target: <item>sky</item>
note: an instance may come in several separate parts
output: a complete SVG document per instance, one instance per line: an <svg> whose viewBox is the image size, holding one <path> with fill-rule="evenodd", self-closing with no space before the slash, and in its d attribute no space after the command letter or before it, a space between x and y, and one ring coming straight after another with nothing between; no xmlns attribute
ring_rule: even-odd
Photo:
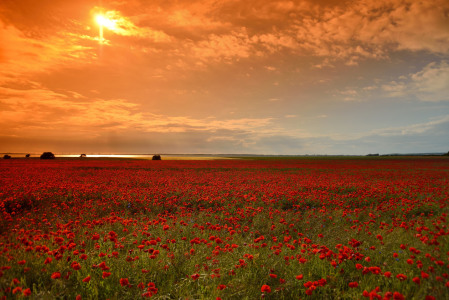
<svg viewBox="0 0 449 300"><path fill-rule="evenodd" d="M449 0L355 0L351 1L325 0L270 1L262 0L128 0L1 0L0 5L0 152L109 153L181 153L288 154L292 155L394 153L449 152Z"/></svg>

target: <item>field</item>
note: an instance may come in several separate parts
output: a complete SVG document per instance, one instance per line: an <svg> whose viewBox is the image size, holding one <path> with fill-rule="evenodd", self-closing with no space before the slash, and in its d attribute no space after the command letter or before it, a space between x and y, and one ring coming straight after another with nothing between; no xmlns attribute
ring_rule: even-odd
<svg viewBox="0 0 449 300"><path fill-rule="evenodd" d="M145 160L59 159L46 161L35 159L0 160L0 300L27 297L39 299L135 299L146 297L159 299L447 299L449 294L449 159L445 157L367 158L255 160L151 161Z"/></svg>

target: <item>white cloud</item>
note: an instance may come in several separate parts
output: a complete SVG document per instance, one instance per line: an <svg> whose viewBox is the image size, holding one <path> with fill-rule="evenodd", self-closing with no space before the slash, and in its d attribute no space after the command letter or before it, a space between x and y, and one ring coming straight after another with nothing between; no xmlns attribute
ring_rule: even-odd
<svg viewBox="0 0 449 300"><path fill-rule="evenodd" d="M419 135L431 132L438 126L444 124L449 123L449 115L445 115L430 121L423 123L412 124L407 126L395 127L373 130L370 134L374 135L385 136L408 136Z"/></svg>
<svg viewBox="0 0 449 300"><path fill-rule="evenodd" d="M449 65L447 61L443 61L440 63L436 63L434 62L429 64L421 70L421 71L411 75L411 79L420 99L424 101L449 101Z"/></svg>
<svg viewBox="0 0 449 300"><path fill-rule="evenodd" d="M402 76L398 78L398 80L382 85L382 90L386 92L389 97L415 97L421 101L430 102L434 102L449 101L449 65L447 61L442 61L440 62L433 62L428 64L421 70L415 73L410 74L406 77Z"/></svg>
<svg viewBox="0 0 449 300"><path fill-rule="evenodd" d="M382 90L386 92L389 97L402 97L406 95L407 95L407 86L405 83L401 82L391 81L390 83L382 85Z"/></svg>
<svg viewBox="0 0 449 300"><path fill-rule="evenodd" d="M361 102L362 100L362 99L359 93L355 88L351 87L341 91L337 91L338 94L342 96L343 96L342 100L348 102L355 102L353 101Z"/></svg>

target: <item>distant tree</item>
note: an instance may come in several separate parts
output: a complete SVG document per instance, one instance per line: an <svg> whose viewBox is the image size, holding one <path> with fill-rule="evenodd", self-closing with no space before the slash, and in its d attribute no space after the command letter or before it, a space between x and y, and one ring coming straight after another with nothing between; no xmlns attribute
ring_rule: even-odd
<svg viewBox="0 0 449 300"><path fill-rule="evenodd" d="M3 156L3 159L11 159L11 156L6 154Z"/></svg>
<svg viewBox="0 0 449 300"><path fill-rule="evenodd" d="M51 152L44 152L40 157L40 159L55 159L55 155Z"/></svg>
<svg viewBox="0 0 449 300"><path fill-rule="evenodd" d="M444 155L449 156L449 151Z"/></svg>
<svg viewBox="0 0 449 300"><path fill-rule="evenodd" d="M85 158L86 157L86 153L85 155L84 153L80 155L80 158Z"/></svg>
<svg viewBox="0 0 449 300"><path fill-rule="evenodd" d="M153 155L152 160L161 160L161 156L159 155Z"/></svg>
<svg viewBox="0 0 449 300"><path fill-rule="evenodd" d="M373 153L375 154L367 154L367 156L379 156L379 154L377 153Z"/></svg>
<svg viewBox="0 0 449 300"><path fill-rule="evenodd" d="M29 158L30 156L30 154L26 154L26 156L24 157Z"/></svg>

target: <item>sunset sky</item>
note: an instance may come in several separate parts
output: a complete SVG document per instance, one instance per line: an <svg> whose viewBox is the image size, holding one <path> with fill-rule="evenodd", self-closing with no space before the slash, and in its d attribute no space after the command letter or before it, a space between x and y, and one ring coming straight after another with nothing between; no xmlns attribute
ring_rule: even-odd
<svg viewBox="0 0 449 300"><path fill-rule="evenodd" d="M260 0L177 0L102 0L0 0L0 152L110 153L199 153L310 154L340 154L449 152L449 0L360 0L350 1L328 0L270 1Z"/></svg>

